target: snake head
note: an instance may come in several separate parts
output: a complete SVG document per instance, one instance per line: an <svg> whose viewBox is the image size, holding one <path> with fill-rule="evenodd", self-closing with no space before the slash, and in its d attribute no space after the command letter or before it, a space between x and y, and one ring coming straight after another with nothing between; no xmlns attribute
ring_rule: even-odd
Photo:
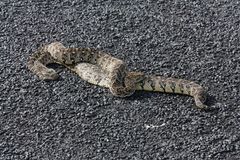
<svg viewBox="0 0 240 160"><path fill-rule="evenodd" d="M206 90L200 89L194 96L195 103L198 108L203 109L207 109L208 107L208 106L204 104L207 98L207 95L205 91Z"/></svg>

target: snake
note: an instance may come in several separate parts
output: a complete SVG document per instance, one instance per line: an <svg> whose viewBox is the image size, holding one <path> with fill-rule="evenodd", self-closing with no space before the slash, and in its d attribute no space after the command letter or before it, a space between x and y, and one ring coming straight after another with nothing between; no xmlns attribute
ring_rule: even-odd
<svg viewBox="0 0 240 160"><path fill-rule="evenodd" d="M132 95L136 90L147 91L153 91L167 93L173 93L187 95L193 97L195 102L195 106L200 109L206 109L209 107L204 104L206 100L206 90L200 85L192 81L187 80L183 79L179 79L170 77L166 77L155 75L149 75L142 72L136 71L129 71L124 61L114 57L109 54L94 48L66 48L62 43L58 42L54 42L47 45L45 45L36 50L29 58L27 64L28 69L39 77L39 79L48 81L49 80L55 80L59 78L58 73L53 69L48 67L48 64L55 63L60 64L64 66L74 72L82 79L92 84L107 88L108 88L113 95L119 97L127 97Z"/></svg>

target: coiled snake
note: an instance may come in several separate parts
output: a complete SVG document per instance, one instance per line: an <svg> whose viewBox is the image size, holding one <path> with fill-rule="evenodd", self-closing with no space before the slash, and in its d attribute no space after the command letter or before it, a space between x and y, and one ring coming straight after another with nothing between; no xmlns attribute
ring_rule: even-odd
<svg viewBox="0 0 240 160"><path fill-rule="evenodd" d="M95 49L89 48L67 48L63 46L60 42L56 42L46 45L37 50L34 54L30 56L27 65L27 67L42 80L54 80L58 78L58 75L54 69L46 67L49 63L57 63L63 65L76 73L84 80L90 83L104 87L109 88L111 93L115 96L124 97L132 95L136 90L155 91L170 93L175 93L188 95L194 97L195 103L198 108L202 109L206 109L208 107L204 103L206 98L206 94L204 88L194 82L182 79L168 78L152 75L147 75L141 72L128 71L127 67L123 61L101 51Z"/></svg>

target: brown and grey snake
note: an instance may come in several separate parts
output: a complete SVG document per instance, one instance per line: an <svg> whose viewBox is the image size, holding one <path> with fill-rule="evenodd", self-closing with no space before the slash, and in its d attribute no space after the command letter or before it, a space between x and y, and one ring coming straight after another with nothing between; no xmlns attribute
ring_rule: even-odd
<svg viewBox="0 0 240 160"><path fill-rule="evenodd" d="M109 88L111 93L115 96L122 97L126 97L132 95L136 90L155 91L163 92L168 93L174 93L188 95L193 97L195 101L196 106L201 109L206 109L209 107L204 104L206 97L206 93L203 87L191 81L181 79L171 78L167 78L160 76L151 75L147 75L141 72L128 71L127 67L123 61L101 51L95 49L89 48L67 48L63 46L60 42L55 42L48 45L41 47L32 55L30 57L27 64L27 67L42 80L54 80L58 78L58 75L54 69L46 67L49 63L57 63L63 65L76 73L84 80L90 83L104 87Z"/></svg>

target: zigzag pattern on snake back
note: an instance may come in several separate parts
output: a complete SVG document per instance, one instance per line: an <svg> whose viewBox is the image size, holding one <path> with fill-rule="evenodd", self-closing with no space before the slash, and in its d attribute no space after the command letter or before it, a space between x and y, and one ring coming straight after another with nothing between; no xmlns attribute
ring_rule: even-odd
<svg viewBox="0 0 240 160"><path fill-rule="evenodd" d="M76 73L84 80L90 83L104 87L109 88L112 94L116 96L123 97L129 96L133 94L136 90L155 91L169 93L185 94L194 97L195 103L198 108L202 109L206 109L208 107L204 103L206 98L206 94L204 88L194 82L182 79L168 78L152 75L147 75L141 72L136 72L128 71L126 66L122 60L113 57L108 54L102 52L94 49L86 48L65 48L60 42L56 42L45 46L39 49L30 57L27 65L29 69L37 75L40 79L47 80L53 80L58 78L57 73L53 69L46 67L47 64L52 63L57 63L61 64L65 66Z"/></svg>

